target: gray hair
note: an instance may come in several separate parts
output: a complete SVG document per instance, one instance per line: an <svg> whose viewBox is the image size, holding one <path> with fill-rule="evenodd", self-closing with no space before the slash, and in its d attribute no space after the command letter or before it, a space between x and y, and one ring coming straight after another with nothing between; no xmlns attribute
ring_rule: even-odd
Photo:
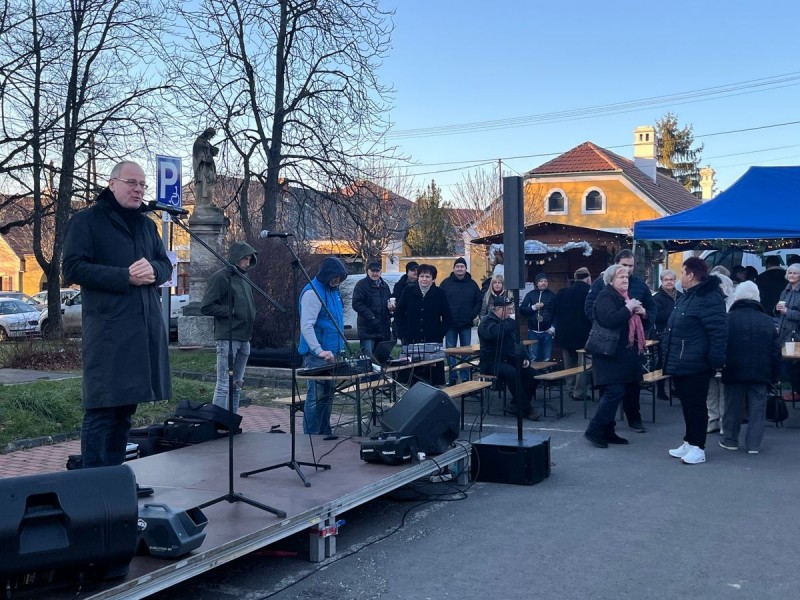
<svg viewBox="0 0 800 600"><path fill-rule="evenodd" d="M723 275L729 278L730 276L730 272L727 268L722 265L717 265L710 270L709 275Z"/></svg>
<svg viewBox="0 0 800 600"><path fill-rule="evenodd" d="M109 177L111 179L118 178L121 171L125 165L134 165L139 167L138 163L131 161L121 161L114 166Z"/></svg>
<svg viewBox="0 0 800 600"><path fill-rule="evenodd" d="M664 277L668 276L672 276L675 279L677 279L677 275L676 272L670 269L665 269L667 270L662 271L660 275L660 280L663 281Z"/></svg>
<svg viewBox="0 0 800 600"><path fill-rule="evenodd" d="M628 273L628 267L620 264L615 264L610 266L604 271L603 276L603 280L606 285L610 285L616 275L618 270L623 269Z"/></svg>
<svg viewBox="0 0 800 600"><path fill-rule="evenodd" d="M739 284L735 289L733 296L734 302L741 300L754 300L760 302L760 293L756 284L751 281L746 281Z"/></svg>
<svg viewBox="0 0 800 600"><path fill-rule="evenodd" d="M787 276L789 272L800 274L800 263L794 263L790 265L789 265L786 270L786 274Z"/></svg>

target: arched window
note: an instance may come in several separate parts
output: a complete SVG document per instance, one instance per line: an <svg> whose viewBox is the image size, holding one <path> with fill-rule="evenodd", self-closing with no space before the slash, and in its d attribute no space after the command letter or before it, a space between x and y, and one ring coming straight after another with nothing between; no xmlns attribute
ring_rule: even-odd
<svg viewBox="0 0 800 600"><path fill-rule="evenodd" d="M568 211L568 201L566 193L560 189L554 189L549 192L546 199L546 214L566 214Z"/></svg>
<svg viewBox="0 0 800 600"><path fill-rule="evenodd" d="M585 214L604 214L606 211L606 198L604 193L598 188L591 188L585 193L584 197L582 211Z"/></svg>

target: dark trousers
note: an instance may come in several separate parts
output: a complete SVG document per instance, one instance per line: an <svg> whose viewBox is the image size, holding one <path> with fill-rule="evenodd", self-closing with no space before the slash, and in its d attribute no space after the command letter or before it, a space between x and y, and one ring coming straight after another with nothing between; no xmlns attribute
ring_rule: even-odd
<svg viewBox="0 0 800 600"><path fill-rule="evenodd" d="M623 408L628 424L641 423L642 419L640 409L640 387L638 382L626 384L622 400Z"/></svg>
<svg viewBox="0 0 800 600"><path fill-rule="evenodd" d="M685 422L685 432L684 441L691 445L704 449L706 440L708 421L708 414L706 402L711 374L710 370L690 375L672 377L676 392L679 397Z"/></svg>
<svg viewBox="0 0 800 600"><path fill-rule="evenodd" d="M81 432L81 449L83 468L88 468L121 465L125 459L125 454L132 417L136 410L137 404L91 409L85 409Z"/></svg>
<svg viewBox="0 0 800 600"><path fill-rule="evenodd" d="M517 395L517 371L515 367L507 363L494 363L487 369L481 371L497 376L501 383L505 384L522 415L527 415L531 409L531 401L535 393L537 382L534 378L535 372L529 368L523 368L521 377L523 388L523 395L521 399Z"/></svg>
<svg viewBox="0 0 800 600"><path fill-rule="evenodd" d="M638 402L638 398L639 386L638 382L628 382L601 386L601 394L600 403L594 416L590 422L586 432L589 435L602 438L614 433L616 414L620 402L624 402L624 398L631 397L635 394Z"/></svg>

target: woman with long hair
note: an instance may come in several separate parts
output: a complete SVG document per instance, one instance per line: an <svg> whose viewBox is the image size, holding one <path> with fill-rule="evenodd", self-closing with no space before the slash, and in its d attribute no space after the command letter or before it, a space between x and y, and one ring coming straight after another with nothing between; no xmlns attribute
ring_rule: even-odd
<svg viewBox="0 0 800 600"><path fill-rule="evenodd" d="M513 297L505 287L504 278L504 274L496 274L491 279L490 284L483 298L481 310L479 314L480 319L484 317L493 310L493 303L494 299L503 297L507 299L513 299Z"/></svg>

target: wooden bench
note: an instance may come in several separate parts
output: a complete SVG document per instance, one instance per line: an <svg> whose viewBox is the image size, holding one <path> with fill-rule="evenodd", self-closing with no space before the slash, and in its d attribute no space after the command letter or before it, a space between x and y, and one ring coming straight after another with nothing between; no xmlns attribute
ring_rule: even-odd
<svg viewBox="0 0 800 600"><path fill-rule="evenodd" d="M572 368L552 371L535 376L535 379L541 382L546 386L558 385L560 397L560 410L559 417L564 417L564 385L567 378L591 371L591 366L586 367L582 366ZM547 404L546 391L543 400L543 416L546 416ZM586 416L586 397L584 394L584 413Z"/></svg>
<svg viewBox="0 0 800 600"><path fill-rule="evenodd" d="M664 381L668 382L671 376L663 374L663 369L659 369L644 374L642 382L640 384L642 388L649 388L652 394L652 422L655 423L656 417L657 391L657 386L658 382ZM667 383L666 387L669 389L669 396L670 406L672 403L671 386Z"/></svg>
<svg viewBox="0 0 800 600"><path fill-rule="evenodd" d="M468 381L441 389L453 400L460 398L461 412L461 429L464 430L465 426L465 402L468 396L478 394L480 405L479 432L482 431L484 398L484 390L492 385L489 381Z"/></svg>

